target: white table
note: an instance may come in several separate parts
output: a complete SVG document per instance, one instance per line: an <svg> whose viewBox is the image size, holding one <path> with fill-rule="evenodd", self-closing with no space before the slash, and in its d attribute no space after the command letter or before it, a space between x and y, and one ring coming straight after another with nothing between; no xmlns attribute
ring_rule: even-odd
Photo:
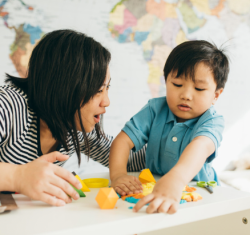
<svg viewBox="0 0 250 235"><path fill-rule="evenodd" d="M204 188L197 188L197 192L201 194L203 199L197 202L191 202L180 205L177 213L173 215L163 214L145 214L146 205L139 213L134 213L128 208L134 205L119 199L114 210L101 210L95 200L97 194L100 189L91 189L91 192L86 193L86 197L73 202L63 207L53 207L38 201L32 201L28 197L21 195L13 195L19 208L19 209L6 214L0 214L0 235L34 235L38 234L55 235L106 234L112 235L133 234L190 234L194 235L219 234L235 234L239 235L250 234L250 194L230 188L220 187L216 187L213 194L209 194ZM90 178L94 177L105 178L109 178L108 173L102 173L98 174L81 176L81 178ZM242 220L244 216L248 219L248 223L244 224ZM155 176L156 180L160 178Z"/></svg>

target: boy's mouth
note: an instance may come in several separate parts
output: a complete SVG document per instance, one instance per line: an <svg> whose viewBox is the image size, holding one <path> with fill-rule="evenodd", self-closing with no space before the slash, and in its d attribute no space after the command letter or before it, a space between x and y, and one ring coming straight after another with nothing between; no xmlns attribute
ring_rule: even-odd
<svg viewBox="0 0 250 235"><path fill-rule="evenodd" d="M181 104L177 106L179 110L183 111L187 112L185 111L190 111L191 109L192 108L185 104Z"/></svg>

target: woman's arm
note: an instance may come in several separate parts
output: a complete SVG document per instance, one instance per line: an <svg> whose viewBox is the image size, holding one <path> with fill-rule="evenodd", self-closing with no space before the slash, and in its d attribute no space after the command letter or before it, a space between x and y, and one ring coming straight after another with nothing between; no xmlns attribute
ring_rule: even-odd
<svg viewBox="0 0 250 235"><path fill-rule="evenodd" d="M40 200L52 205L63 205L71 201L68 195L69 195L75 199L79 198L77 192L68 184L70 183L77 188L81 187L78 180L69 172L62 168L52 164L55 160L64 161L69 157L57 152L53 152L43 156L29 163L22 165L18 165L2 162L0 157L0 191L13 191L21 193L28 196L33 199ZM14 102L12 96L9 96L8 92L0 88L0 148L3 148L9 141L12 137L12 130L18 129L17 123L13 121L14 111L23 107L18 107L14 106L20 102ZM15 154L11 157L15 160ZM4 150L0 152L4 155Z"/></svg>
<svg viewBox="0 0 250 235"><path fill-rule="evenodd" d="M0 162L0 192L3 191L12 191L16 192L16 177L15 178L16 172L20 166L21 165L17 165L6 163L4 163Z"/></svg>

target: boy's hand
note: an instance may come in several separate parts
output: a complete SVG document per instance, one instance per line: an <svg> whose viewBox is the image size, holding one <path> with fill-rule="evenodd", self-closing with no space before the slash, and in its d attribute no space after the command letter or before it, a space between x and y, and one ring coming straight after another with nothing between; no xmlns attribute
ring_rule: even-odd
<svg viewBox="0 0 250 235"><path fill-rule="evenodd" d="M123 196L126 195L132 194L136 194L141 193L143 188L139 179L133 176L130 176L126 174L122 174L117 176L112 179L111 185L115 190L118 193Z"/></svg>
<svg viewBox="0 0 250 235"><path fill-rule="evenodd" d="M173 177L167 177L167 175L164 176L164 177L159 180L156 184L152 193L144 197L137 203L133 209L134 212L136 212L142 208L146 204L150 203L146 210L147 213L152 213L156 212L163 213L173 214L176 212L181 199L182 191L184 186L182 182L181 182L177 180L170 179Z"/></svg>

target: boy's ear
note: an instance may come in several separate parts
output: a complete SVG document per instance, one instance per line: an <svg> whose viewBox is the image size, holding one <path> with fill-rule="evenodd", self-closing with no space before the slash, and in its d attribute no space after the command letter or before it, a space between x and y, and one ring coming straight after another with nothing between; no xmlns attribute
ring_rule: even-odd
<svg viewBox="0 0 250 235"><path fill-rule="evenodd" d="M217 89L215 92L215 96L213 101L212 103L214 106L216 102L221 94L224 90L224 88L219 88L221 89Z"/></svg>

